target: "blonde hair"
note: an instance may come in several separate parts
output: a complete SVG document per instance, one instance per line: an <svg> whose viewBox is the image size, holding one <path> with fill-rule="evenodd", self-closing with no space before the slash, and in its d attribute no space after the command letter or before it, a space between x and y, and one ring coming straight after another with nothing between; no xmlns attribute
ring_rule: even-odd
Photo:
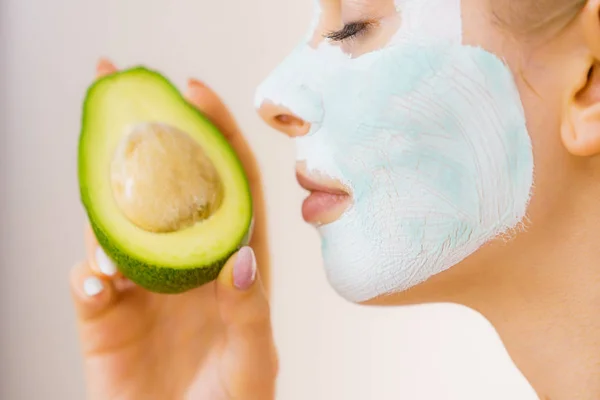
<svg viewBox="0 0 600 400"><path fill-rule="evenodd" d="M586 5L587 0L491 0L493 12L495 18L497 22L511 30L512 32L522 34L532 34L543 31L560 29L570 23Z"/></svg>

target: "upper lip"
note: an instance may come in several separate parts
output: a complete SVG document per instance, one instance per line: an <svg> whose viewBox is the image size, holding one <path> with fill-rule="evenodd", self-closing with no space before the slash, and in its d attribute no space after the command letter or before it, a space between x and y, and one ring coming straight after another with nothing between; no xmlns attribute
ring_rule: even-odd
<svg viewBox="0 0 600 400"><path fill-rule="evenodd" d="M339 195L348 195L347 191L339 187L335 187L331 185L319 182L315 179L312 179L304 175L298 171L296 171L296 178L300 186L309 191L314 192L321 192Z"/></svg>

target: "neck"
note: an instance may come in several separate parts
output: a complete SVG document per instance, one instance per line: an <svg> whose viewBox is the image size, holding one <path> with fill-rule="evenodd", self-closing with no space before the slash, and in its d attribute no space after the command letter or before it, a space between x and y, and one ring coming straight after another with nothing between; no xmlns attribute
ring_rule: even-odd
<svg viewBox="0 0 600 400"><path fill-rule="evenodd" d="M543 215L533 215L531 219L537 221L511 242L490 244L477 255L458 266L431 278L427 283L408 291L375 299L364 304L383 305L400 305L430 303L457 303L478 311L494 325L512 359L536 391L541 400L600 400L600 264L600 247L596 241L600 233L600 215L580 210L596 210L598 197L595 193L577 201L572 199L566 204L555 204ZM507 253L515 255L509 259L505 258ZM588 192L570 188L576 192Z"/></svg>
<svg viewBox="0 0 600 400"><path fill-rule="evenodd" d="M600 398L600 305L600 250L593 229L569 233L562 229L560 237L551 238L536 250L534 245L530 243L524 246L528 251L508 267L504 266L490 282L485 296L477 296L468 305L485 315L495 327L514 362L534 388L542 400L595 400ZM572 222L570 226L583 226Z"/></svg>

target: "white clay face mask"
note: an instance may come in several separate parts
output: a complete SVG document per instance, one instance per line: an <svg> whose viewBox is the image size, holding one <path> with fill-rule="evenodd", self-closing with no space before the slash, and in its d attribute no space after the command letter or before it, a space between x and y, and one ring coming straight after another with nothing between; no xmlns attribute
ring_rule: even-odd
<svg viewBox="0 0 600 400"><path fill-rule="evenodd" d="M405 290L459 263L487 242L517 226L525 215L533 180L533 158L520 97L510 70L498 57L479 48L462 45L461 0L398 0L395 5L402 15L402 25L388 44L378 50L354 57L344 53L340 46L323 40L315 49L303 42L257 90L257 106L266 100L285 107L311 124L310 134L296 139L299 161L305 161L308 169L338 179L351 189L353 204L337 221L318 228L322 239L322 250L327 276L334 289L348 301L363 302L378 296Z"/></svg>

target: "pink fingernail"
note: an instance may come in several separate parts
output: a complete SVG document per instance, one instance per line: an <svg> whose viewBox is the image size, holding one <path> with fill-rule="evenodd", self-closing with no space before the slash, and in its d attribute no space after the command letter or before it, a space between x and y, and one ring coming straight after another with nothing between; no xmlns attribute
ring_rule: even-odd
<svg viewBox="0 0 600 400"><path fill-rule="evenodd" d="M238 253L234 264L233 273L233 280L234 286L241 290L248 290L254 282L256 278L257 269L256 260L254 252L251 247L245 246Z"/></svg>

